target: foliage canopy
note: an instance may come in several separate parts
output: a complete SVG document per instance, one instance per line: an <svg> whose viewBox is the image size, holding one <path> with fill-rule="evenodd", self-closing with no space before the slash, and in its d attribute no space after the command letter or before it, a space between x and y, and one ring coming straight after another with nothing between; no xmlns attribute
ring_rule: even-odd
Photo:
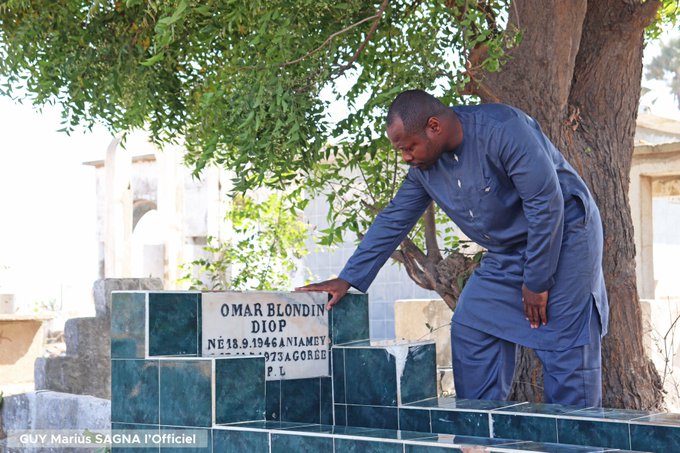
<svg viewBox="0 0 680 453"><path fill-rule="evenodd" d="M206 165L217 164L235 172L234 194L262 186L286 190L303 187L312 195L325 194L331 207L328 229L323 231L322 244L337 243L348 230L361 234L395 192L404 170L383 133L384 110L397 92L416 87L436 93L446 104L476 102L463 94L475 73L497 71L506 58L505 50L521 41L521 32L505 27L511 0L415 0L336 1L326 0L152 0L84 1L10 0L0 5L0 74L5 78L0 93L20 98L26 92L35 104L56 103L62 105L64 131L101 122L117 133L137 127L148 129L156 142L182 141L187 149L186 161L198 174ZM458 250L459 242L454 235L445 233L443 251ZM421 226L410 236L424 250L426 226ZM483 59L472 58L472 50L484 47ZM665 0L662 12L671 9L673 1Z"/></svg>
<svg viewBox="0 0 680 453"><path fill-rule="evenodd" d="M186 160L197 172L213 162L234 171L236 194L261 185L282 190L303 185L312 193L326 193L335 209L323 242L329 244L339 240L346 229L361 231L393 194L403 172L382 131L384 109L396 93L411 86L436 91L446 103L463 102L459 92L469 80L465 69L468 49L485 43L489 57L476 64L492 71L499 67L505 46L520 35L501 33L505 0L484 1L479 8L466 8L467 1L328 1L309 0L97 1L70 0L62 2L9 0L0 7L0 72L7 80L0 92L15 97L26 91L35 104L60 103L63 109L64 131L101 121L114 132L145 126L156 142L183 141L188 149Z"/></svg>

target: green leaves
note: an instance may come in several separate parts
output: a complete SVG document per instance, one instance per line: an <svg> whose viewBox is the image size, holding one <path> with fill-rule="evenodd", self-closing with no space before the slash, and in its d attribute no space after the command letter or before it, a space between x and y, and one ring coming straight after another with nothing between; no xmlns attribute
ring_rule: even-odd
<svg viewBox="0 0 680 453"><path fill-rule="evenodd" d="M208 257L195 260L182 266L183 274L180 282L189 284L192 289L207 290L284 290L289 289L291 273L299 266L298 260L307 254L305 242L308 236L308 226L297 216L300 193L295 191L291 194L273 194L259 202L249 196L238 196L233 199L232 206L225 220L232 226L233 238L228 241L221 241L216 238L210 237L204 249Z"/></svg>
<svg viewBox="0 0 680 453"><path fill-rule="evenodd" d="M396 192L405 172L384 134L384 115L395 94L407 88L430 90L447 103L474 103L458 93L469 80L466 68L468 51L476 46L487 46L487 58L482 64L486 70L497 70L505 57L505 50L518 39L518 32L502 30L507 2L429 1L391 0L383 15L378 14L382 1L278 0L267 1L199 0L93 2L81 0L27 2L14 0L0 6L0 73L6 82L0 92L9 96L25 90L35 104L58 103L63 107L64 132L101 121L115 133L143 126L157 143L182 142L186 147L185 162L198 174L208 165L219 165L234 173L233 194L245 194L259 187L289 192L304 187L308 196L326 197L331 208L326 229L320 233L322 244L333 245L351 233L363 234L376 214ZM248 251L249 243L227 245L213 244L215 254L229 256L237 245ZM411 238L422 244L422 228L416 228ZM454 249L449 235L443 234L445 248ZM367 40L368 32L375 26L375 33Z"/></svg>
<svg viewBox="0 0 680 453"><path fill-rule="evenodd" d="M159 52L159 53L154 55L148 59L140 63L141 65L146 66L151 66L163 60L164 56L163 52Z"/></svg>
<svg viewBox="0 0 680 453"><path fill-rule="evenodd" d="M163 28L173 24L180 20L183 17L188 5L188 0L180 0L176 8L173 12L171 16L167 16L162 18L158 20L156 27L159 28Z"/></svg>
<svg viewBox="0 0 680 453"><path fill-rule="evenodd" d="M645 40L651 40L659 38L664 28L675 27L680 16L680 8L677 0L661 0L661 5L657 12L656 20L651 23L647 28L646 33Z"/></svg>

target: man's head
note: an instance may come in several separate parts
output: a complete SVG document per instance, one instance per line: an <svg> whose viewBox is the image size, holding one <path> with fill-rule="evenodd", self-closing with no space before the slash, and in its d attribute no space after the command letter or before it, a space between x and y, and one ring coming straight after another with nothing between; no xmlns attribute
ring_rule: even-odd
<svg viewBox="0 0 680 453"><path fill-rule="evenodd" d="M401 152L404 160L410 165L422 169L427 169L431 167L451 144L451 135L456 124L455 114L435 97L421 90L411 90L403 92L397 96L390 106L387 117L387 134L394 147Z"/></svg>

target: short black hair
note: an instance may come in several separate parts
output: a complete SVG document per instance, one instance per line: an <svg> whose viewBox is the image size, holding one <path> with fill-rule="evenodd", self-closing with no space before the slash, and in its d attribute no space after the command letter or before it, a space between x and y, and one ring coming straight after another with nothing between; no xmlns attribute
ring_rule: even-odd
<svg viewBox="0 0 680 453"><path fill-rule="evenodd" d="M387 127L391 126L396 118L400 118L403 124L405 133L409 134L418 133L423 133L429 117L441 115L448 108L435 97L428 93L422 90L415 89L404 91L396 96L389 108L386 121Z"/></svg>

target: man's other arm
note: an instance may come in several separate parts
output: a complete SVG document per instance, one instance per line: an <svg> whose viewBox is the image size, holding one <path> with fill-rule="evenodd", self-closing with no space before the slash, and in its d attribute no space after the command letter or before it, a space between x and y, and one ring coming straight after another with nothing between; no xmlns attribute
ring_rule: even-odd
<svg viewBox="0 0 680 453"><path fill-rule="evenodd" d="M564 208L563 196L555 168L551 158L546 137L525 118L517 118L505 124L500 135L500 158L523 202L523 211L528 223L528 229L524 283L522 290L525 314L534 329L547 322L547 307L549 290L555 283L554 277L559 259L562 240Z"/></svg>

